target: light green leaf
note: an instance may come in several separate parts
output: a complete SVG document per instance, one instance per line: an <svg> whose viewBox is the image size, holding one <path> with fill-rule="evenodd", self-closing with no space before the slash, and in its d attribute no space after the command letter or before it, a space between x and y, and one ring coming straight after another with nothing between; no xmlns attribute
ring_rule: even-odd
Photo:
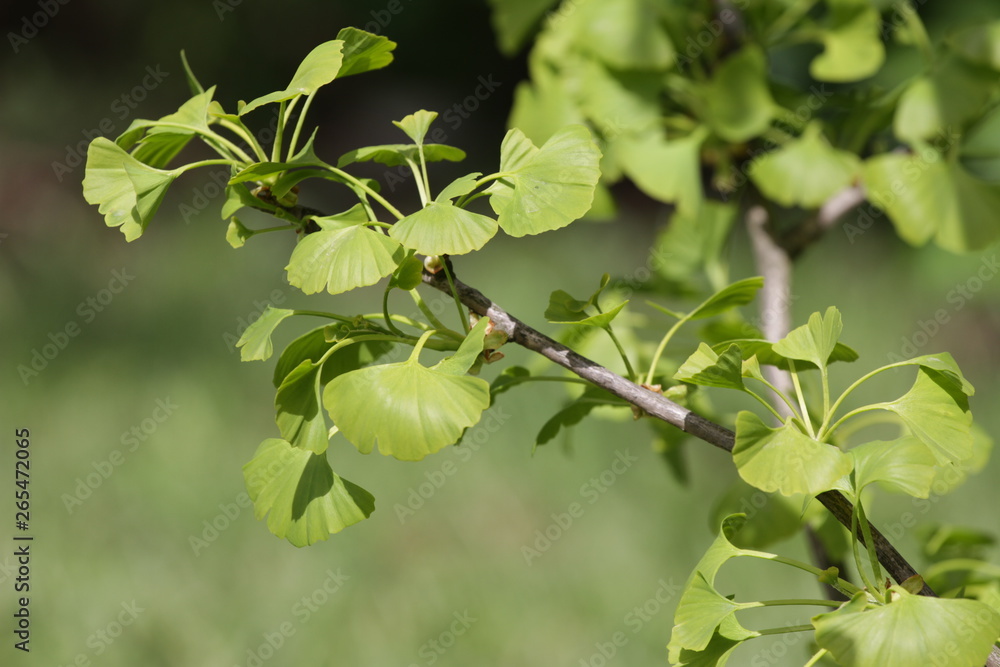
<svg viewBox="0 0 1000 667"><path fill-rule="evenodd" d="M741 391L745 390L742 378L742 356L738 345L731 345L721 356L717 354L706 343L700 343L698 350L689 357L681 366L672 378L677 380L697 385L736 389Z"/></svg>
<svg viewBox="0 0 1000 667"><path fill-rule="evenodd" d="M83 185L83 194L88 203L98 205L108 227L120 227L128 242L141 236L159 205L166 190L180 172L174 171L164 171L147 166L138 161L113 142L103 137L99 137L90 143Z"/></svg>
<svg viewBox="0 0 1000 667"><path fill-rule="evenodd" d="M872 441L852 448L849 453L854 460L854 484L858 494L870 483L878 482L912 496L922 498L928 498L935 475L936 459L930 449L919 440L913 437L905 437L891 441Z"/></svg>
<svg viewBox="0 0 1000 667"><path fill-rule="evenodd" d="M957 139L956 130L971 120L981 116L986 105L997 90L996 72L973 65L954 55L944 55L928 75L915 79L899 98L893 123L893 130L897 137L906 142L931 141L951 146Z"/></svg>
<svg viewBox="0 0 1000 667"><path fill-rule="evenodd" d="M508 132L501 145L500 172L505 175L488 188L492 208L498 215L499 226L510 235L516 237L540 233L564 227L585 214L593 201L595 188L600 176L598 167L600 152L594 143L589 131L583 126L568 126L555 134L539 149L519 130L513 129Z"/></svg>
<svg viewBox="0 0 1000 667"><path fill-rule="evenodd" d="M887 605L862 611L864 593L860 593L842 609L813 617L816 642L821 647L827 649L843 667L883 667L887 665L947 665L951 667L982 667L1000 631L1000 613L978 601L961 599L945 599L913 595L900 586L892 586L890 591L894 601Z"/></svg>
<svg viewBox="0 0 1000 667"><path fill-rule="evenodd" d="M333 81L337 76L343 64L344 40L338 39L326 42L313 49L303 60L285 89L255 99L243 106L238 113L242 116L259 107L271 103L286 101L300 95L314 94L319 88Z"/></svg>
<svg viewBox="0 0 1000 667"><path fill-rule="evenodd" d="M814 440L801 432L789 421L777 429L768 428L753 412L740 411L736 421L736 440L733 452L733 458L741 477L753 486L767 492L778 492L786 496L800 493L813 496L835 487L839 479L851 472L853 465L852 458L836 447Z"/></svg>
<svg viewBox="0 0 1000 667"><path fill-rule="evenodd" d="M457 441L465 429L477 423L481 414L489 405L488 385L483 379L457 375L420 365L412 355L408 361L369 367L339 375L325 387L323 402L337 427L363 453L371 453L377 441L380 453L402 460L419 460Z"/></svg>
<svg viewBox="0 0 1000 667"><path fill-rule="evenodd" d="M326 450L329 442L327 425L319 405L317 378L321 367L309 360L304 360L284 378L277 391L275 400L276 422L283 439L298 448L305 449L321 455Z"/></svg>
<svg viewBox="0 0 1000 667"><path fill-rule="evenodd" d="M455 353L437 363L431 370L450 375L461 376L465 374L473 364L478 356L484 349L486 331L490 324L490 319L485 317L480 319L467 335Z"/></svg>
<svg viewBox="0 0 1000 667"><path fill-rule="evenodd" d="M555 4L558 0L488 0L492 9L491 20L501 52L508 56L514 55L537 27L547 10Z"/></svg>
<svg viewBox="0 0 1000 667"><path fill-rule="evenodd" d="M796 328L773 346L773 351L789 359L808 361L815 366L825 368L836 347L843 328L840 311L831 305L822 317L818 312L811 315L807 324Z"/></svg>
<svg viewBox="0 0 1000 667"><path fill-rule="evenodd" d="M337 166L341 168L354 163L372 161L388 166L395 166L406 165L410 163L419 164L419 158L418 147L414 144L390 144L359 148L344 154L339 158ZM447 161L458 162L465 159L466 153L458 148L442 144L425 144L423 148L425 162Z"/></svg>
<svg viewBox="0 0 1000 667"><path fill-rule="evenodd" d="M262 519L266 514L268 529L278 537L286 539L296 546L307 546L326 539L333 534L368 517L374 510L374 499L368 492L333 473L325 456L294 447L284 440L272 438L261 443L252 459L243 468L247 489L254 506L256 519Z"/></svg>
<svg viewBox="0 0 1000 667"><path fill-rule="evenodd" d="M932 354L922 355L917 357L887 365L878 370L916 365L937 371L950 380L954 388L968 396L972 396L975 392L973 385L964 377L957 363L950 353L943 352Z"/></svg>
<svg viewBox="0 0 1000 667"><path fill-rule="evenodd" d="M707 647L722 622L728 618L735 620L735 613L741 606L730 599L720 595L701 573L696 571L685 589L676 609L670 643L676 647L696 651L702 651Z"/></svg>
<svg viewBox="0 0 1000 667"><path fill-rule="evenodd" d="M718 353L724 350L731 344L736 344L740 346L744 358L756 357L759 364L776 366L784 370L790 370L789 359L773 350L774 344L768 341L760 339L737 339L722 342L712 346L713 350ZM851 362L858 360L858 353L845 344L838 342L827 360L827 365L840 361ZM816 369L816 365L810 362L795 361L795 370Z"/></svg>
<svg viewBox="0 0 1000 667"><path fill-rule="evenodd" d="M668 657L670 664L676 667L725 667L732 653L745 639L760 636L760 633L743 629L732 616L722 622L703 651L694 651L682 648L671 642L668 646Z"/></svg>
<svg viewBox="0 0 1000 667"><path fill-rule="evenodd" d="M813 60L810 66L810 74L819 81L843 82L857 81L874 75L881 67L885 59L885 50L882 40L882 22L880 12L866 3L853 4L845 3L832 11L834 27L822 31L821 39L826 49Z"/></svg>
<svg viewBox="0 0 1000 667"><path fill-rule="evenodd" d="M457 178L442 189L435 198L435 201L442 203L448 203L456 198L468 194L474 190L476 186L478 178L482 175L481 172L474 172Z"/></svg>
<svg viewBox="0 0 1000 667"><path fill-rule="evenodd" d="M437 118L438 114L435 112L424 110L419 110L398 121L392 121L394 125L400 129L418 145L422 144L428 130L433 121Z"/></svg>
<svg viewBox="0 0 1000 667"><path fill-rule="evenodd" d="M285 319L294 314L294 310L288 309L275 308L269 304L257 320L249 325L236 344L236 348L241 348L241 361L260 360L266 360L272 355L273 351L271 336L278 325Z"/></svg>
<svg viewBox="0 0 1000 667"><path fill-rule="evenodd" d="M425 207L403 218L394 224L389 234L407 248L412 248L425 255L462 255L482 248L496 233L498 229L497 221L492 218L465 210L447 202L432 201L428 203Z"/></svg>
<svg viewBox="0 0 1000 667"><path fill-rule="evenodd" d="M820 122L812 122L798 139L790 141L778 150L765 154L753 163L750 170L750 177L765 196L786 207L818 208L833 196L851 184L859 173L861 164L856 155L832 147L823 135Z"/></svg>
<svg viewBox="0 0 1000 667"><path fill-rule="evenodd" d="M745 305L753 301L758 291L763 287L764 279L758 276L740 280L727 286L711 296L689 313L688 319L692 320L703 319L715 316L739 306Z"/></svg>
<svg viewBox="0 0 1000 667"><path fill-rule="evenodd" d="M410 256L402 262L394 272L390 281L391 286L404 290L412 290L422 283L423 264L421 260L414 256Z"/></svg>
<svg viewBox="0 0 1000 667"><path fill-rule="evenodd" d="M248 228L237 218L233 215L227 228L226 239L233 249L242 247L248 239L254 235L254 231Z"/></svg>
<svg viewBox="0 0 1000 667"><path fill-rule="evenodd" d="M985 114L970 128L963 133L959 153L962 166L974 177L995 185L1000 183L1000 105Z"/></svg>
<svg viewBox="0 0 1000 667"><path fill-rule="evenodd" d="M718 571L725 562L732 558L746 555L751 552L735 547L731 541L736 534L741 531L746 522L746 513L736 513L725 517L720 524L720 529L716 538L696 565L689 581L693 581L696 573L700 573L706 581L713 585Z"/></svg>
<svg viewBox="0 0 1000 667"><path fill-rule="evenodd" d="M908 243L919 245L933 237L938 245L953 252L963 252L984 247L1000 237L1000 221L995 214L1000 208L1000 188L974 177L959 163L944 158L928 146L915 155L882 155L869 159L864 166L864 181L870 200L887 212L899 235Z"/></svg>
<svg viewBox="0 0 1000 667"><path fill-rule="evenodd" d="M779 494L767 494L745 483L742 479L735 478L713 504L710 514L711 525L716 525L726 516L739 511L753 513L750 518L738 533L730 538L739 548L754 549L763 549L773 544L787 540L802 531L803 522L801 516L802 501L798 498L787 498Z"/></svg>
<svg viewBox="0 0 1000 667"><path fill-rule="evenodd" d="M703 198L700 161L701 145L709 134L707 128L701 126L685 138L667 141L661 136L626 137L619 142L621 149L621 165L624 172L641 191L657 200L676 204L679 214L697 218Z"/></svg>
<svg viewBox="0 0 1000 667"><path fill-rule="evenodd" d="M331 294L338 294L355 288L374 284L394 271L402 256L403 250L397 241L362 225L356 225L337 230L313 232L301 240L295 248L286 268L289 282L307 294L317 293L325 289Z"/></svg>
<svg viewBox="0 0 1000 667"><path fill-rule="evenodd" d="M137 119L117 138L116 143L127 151L131 151L134 158L148 166L160 168L165 167L187 144L197 134L205 134L210 132L212 98L215 90L214 86L184 103L176 112L155 120Z"/></svg>
<svg viewBox="0 0 1000 667"><path fill-rule="evenodd" d="M345 27L338 33L337 40L343 40L342 62L336 76L340 78L383 68L392 62L393 58L392 52L398 44L384 37L351 27Z"/></svg>
<svg viewBox="0 0 1000 667"><path fill-rule="evenodd" d="M573 7L570 19L575 22L574 36L577 47L593 55L612 67L624 70L664 70L674 63L675 55L674 48L661 23L656 5L646 0L602 0L579 3Z"/></svg>
<svg viewBox="0 0 1000 667"><path fill-rule="evenodd" d="M618 70L607 67L597 60L581 58L572 75L563 75L563 82L579 88L579 108L603 136L608 144L613 144L618 136L625 134L640 133L659 126L662 121L661 97L663 93L662 75L652 71Z"/></svg>
<svg viewBox="0 0 1000 667"><path fill-rule="evenodd" d="M768 87L767 58L762 48L754 44L748 44L722 62L714 72L704 91L705 108L704 119L714 132L728 142L737 143L743 142L759 135L769 128L776 106Z"/></svg>
<svg viewBox="0 0 1000 667"><path fill-rule="evenodd" d="M556 438L560 432L578 424L596 408L608 405L617 399L607 391L598 387L588 386L579 397L567 403L544 424L536 435L535 443L536 447L544 445ZM623 401L621 407L628 406Z"/></svg>
<svg viewBox="0 0 1000 667"><path fill-rule="evenodd" d="M651 254L654 270L666 279L687 287L695 283L697 272L704 271L712 285L722 284L728 280L724 248L737 213L737 207L732 203L722 203L708 200L703 202L696 216L686 215L676 212L671 216L669 225L657 238Z"/></svg>
<svg viewBox="0 0 1000 667"><path fill-rule="evenodd" d="M973 438L971 432L972 417L966 394L957 387L953 379L940 372L921 366L913 386L905 395L890 403L879 404L878 407L891 411L899 415L915 437L931 448L939 463L959 463L969 458L973 453Z"/></svg>

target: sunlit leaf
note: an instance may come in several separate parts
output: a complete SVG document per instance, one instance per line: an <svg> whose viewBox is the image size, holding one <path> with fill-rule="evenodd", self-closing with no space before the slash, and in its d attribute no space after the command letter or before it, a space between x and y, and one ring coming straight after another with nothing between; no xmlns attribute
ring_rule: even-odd
<svg viewBox="0 0 1000 667"><path fill-rule="evenodd" d="M332 231L321 231L312 233L303 238L294 249L287 268L289 282L308 295L325 290L332 294L342 293L355 288L374 284L394 271L402 257L403 250L397 241L361 224Z"/></svg>
<svg viewBox="0 0 1000 667"><path fill-rule="evenodd" d="M973 452L973 438L971 432L972 417L966 394L957 387L951 377L922 366L913 385L907 393L895 401L878 405L899 415L915 437L931 448L939 463L959 463L969 458Z"/></svg>
<svg viewBox="0 0 1000 667"><path fill-rule="evenodd" d="M712 317L739 306L748 304L754 299L758 291L763 287L764 279L758 276L744 279L731 284L718 291L689 313L688 318L694 320Z"/></svg>
<svg viewBox="0 0 1000 667"><path fill-rule="evenodd" d="M810 74L819 81L848 82L866 78L876 73L885 61L885 50L882 39L882 21L879 10L864 3L837 3L831 13L833 25L823 30L820 37L826 50L815 58L810 65Z"/></svg>
<svg viewBox="0 0 1000 667"><path fill-rule="evenodd" d="M702 573L696 571L691 582L687 586L676 609L670 643L688 650L700 651L706 648L722 622L728 618L735 620L735 612L740 609L740 605L718 593L706 579Z"/></svg>
<svg viewBox="0 0 1000 667"><path fill-rule="evenodd" d="M480 249L495 235L498 229L497 221L492 218L465 210L447 202L432 201L422 208L396 222L390 231L390 236L406 247L414 249L425 255L461 255Z"/></svg>
<svg viewBox="0 0 1000 667"><path fill-rule="evenodd" d="M236 348L241 348L241 357L242 361L259 360L266 360L272 355L273 351L271 336L278 325L285 319L294 314L294 310L277 308L268 304L259 318L249 325L236 344Z"/></svg>
<svg viewBox="0 0 1000 667"><path fill-rule="evenodd" d="M928 498L935 475L936 459L929 447L914 437L905 437L891 441L872 441L852 448L849 453L854 460L854 470L855 486L858 493L871 483L878 482L912 496L922 498Z"/></svg>
<svg viewBox="0 0 1000 667"><path fill-rule="evenodd" d="M701 180L700 146L708 136L708 129L700 127L686 138L667 141L661 137L645 137L622 140L622 168L627 176L646 194L660 201L676 204L679 212L687 216L697 216L703 197L703 186Z"/></svg>
<svg viewBox="0 0 1000 667"><path fill-rule="evenodd" d="M716 354L706 343L700 343L698 350L689 357L674 375L674 379L698 385L744 390L744 386L742 378L742 356L738 345L732 345L720 355Z"/></svg>
<svg viewBox="0 0 1000 667"><path fill-rule="evenodd" d="M302 61L286 88L257 98L243 106L238 113L242 116L259 107L267 104L289 100L297 96L312 94L321 87L333 81L337 76L343 63L344 40L339 39L326 42L314 48Z"/></svg>
<svg viewBox="0 0 1000 667"><path fill-rule="evenodd" d="M325 455L294 447L284 440L273 438L261 443L252 459L243 468L247 489L254 506L256 519L262 519L266 514L268 529L278 537L286 539L296 546L307 546L326 539L333 534L368 517L374 510L374 499L370 493L333 473Z"/></svg>
<svg viewBox="0 0 1000 667"><path fill-rule="evenodd" d="M813 313L806 324L794 329L781 340L774 344L773 351L789 359L808 361L815 366L825 368L837 345L843 326L840 311L831 305L822 316L818 313Z"/></svg>
<svg viewBox="0 0 1000 667"><path fill-rule="evenodd" d="M764 424L756 414L746 411L740 411L736 421L736 440L733 452L733 458L741 477L753 486L767 492L778 492L786 496L797 494L815 495L835 487L840 478L850 473L854 463L851 457L838 448L815 440L802 433L789 421L779 428L773 429Z"/></svg>
<svg viewBox="0 0 1000 667"><path fill-rule="evenodd" d="M790 366L788 358L774 351L774 343L760 339L737 339L719 343L712 346L713 350L718 353L726 349L731 344L739 345L744 358L756 357L759 364L776 366L784 370L789 370ZM826 362L827 365L840 361L851 362L858 360L858 353L845 344L838 342ZM805 361L794 361L796 370L813 369L817 368L815 364Z"/></svg>
<svg viewBox="0 0 1000 667"><path fill-rule="evenodd" d="M600 152L594 143L590 133L584 126L569 126L556 133L539 149L518 129L511 129L502 141L500 171L504 176L489 188L491 206L498 215L499 226L510 235L517 237L545 232L563 227L584 215L590 207L600 174L598 167Z"/></svg>
<svg viewBox="0 0 1000 667"><path fill-rule="evenodd" d="M419 148L414 144L388 144L383 145L364 147L350 151L340 157L337 164L339 168L355 163L373 161L386 166L395 166L406 165L410 163L419 164ZM455 162L465 160L466 153L458 148L442 144L425 144L423 148L425 162L433 162L445 160Z"/></svg>
<svg viewBox="0 0 1000 667"><path fill-rule="evenodd" d="M384 36L377 35L351 27L345 27L338 33L337 40L343 40L342 62L336 76L340 78L383 68L393 61L392 52L397 44Z"/></svg>
<svg viewBox="0 0 1000 667"><path fill-rule="evenodd" d="M705 103L705 122L721 137L727 141L735 143L743 142L759 135L769 128L776 106L768 87L767 60L762 48L754 44L748 44L722 62L714 72L704 91Z"/></svg>

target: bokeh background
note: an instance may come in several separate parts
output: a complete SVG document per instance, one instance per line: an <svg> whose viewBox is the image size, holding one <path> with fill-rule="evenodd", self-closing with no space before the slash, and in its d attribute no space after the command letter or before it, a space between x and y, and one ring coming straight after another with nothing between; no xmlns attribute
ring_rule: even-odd
<svg viewBox="0 0 1000 667"><path fill-rule="evenodd" d="M470 154L464 165L431 171L438 184L464 171L494 169L515 84L525 76L525 59L500 56L484 1L259 2L233 0L126 3L115 0L51 2L49 19L29 37L25 22L47 3L6 3L0 10L5 37L0 58L0 514L1 663L41 665L627 665L662 664L679 588L712 537L712 503L736 476L724 454L699 442L688 445L688 485L679 484L652 446L647 424L596 418L533 454L534 434L568 396L562 389L532 386L499 398L492 427L473 432L465 445L412 464L342 448L330 453L335 470L373 492L378 508L371 518L316 546L299 550L271 535L244 505L241 468L263 438L274 436L272 362L241 363L231 344L240 326L268 304L317 308L287 284L282 271L295 238L269 235L235 251L225 243L219 183L205 169L178 180L146 235L131 245L82 199L83 151L90 136L119 134L135 117L155 118L175 110L188 94L178 54L184 48L197 76L228 106L284 86L304 54L348 24L377 31L397 41L396 61L387 69L326 87L313 108L321 156L402 138L390 122L422 107L443 112L473 95L483 76L499 83L494 92L444 125L450 142ZM845 339L861 353L861 361L836 375L838 383L904 355L950 350L977 388L972 410L987 431L999 435L1000 291L994 248L965 258L907 246L878 224L852 242L838 229L807 253L797 267L793 306L796 321L834 304L844 313ZM499 239L456 265L461 276L526 321L554 334L541 315L554 288L587 295L602 274L639 275L667 212L624 187L614 223L583 222L537 238ZM14 428L31 431L31 653L12 649ZM883 495L873 519L884 528L897 525L902 514L998 532L997 462L993 462L954 493L916 508L909 499ZM816 584L765 564L731 574L745 598L815 597ZM744 664L801 664L808 648L794 637L757 640L733 659ZM582 489L622 454L637 459L597 495ZM338 312L371 312L376 292L362 291L325 304ZM746 240L738 232L731 249L734 278L752 274ZM896 545L919 566L922 552L914 531L900 528ZM895 397L912 381L902 374L885 380L870 400ZM36 376L21 372L47 344L61 347ZM309 192L305 203L335 209L342 193ZM559 535L538 557L525 557L546 528ZM585 509L565 530L551 527L573 502ZM801 537L775 548L808 559ZM276 337L279 346L306 329L295 321ZM509 361L545 368L521 350L510 350ZM406 183L397 186L404 203L417 201ZM676 345L692 351L697 341L688 333ZM954 297L959 286L976 288L969 299ZM929 331L939 309L948 321ZM606 347L593 353L614 366Z"/></svg>

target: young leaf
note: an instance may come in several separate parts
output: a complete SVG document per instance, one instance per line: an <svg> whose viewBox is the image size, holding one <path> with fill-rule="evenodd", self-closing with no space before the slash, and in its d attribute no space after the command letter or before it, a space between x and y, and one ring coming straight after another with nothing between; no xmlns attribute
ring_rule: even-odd
<svg viewBox="0 0 1000 667"><path fill-rule="evenodd" d="M700 572L695 571L691 580L687 585L675 611L674 623L669 644L677 648L701 652L707 648L720 624L729 619L739 628L745 631L735 618L735 612L742 607L730 599L719 594ZM728 629L737 629L730 625Z"/></svg>
<svg viewBox="0 0 1000 667"><path fill-rule="evenodd" d="M313 49L302 61L286 88L257 98L246 104L239 112L240 117L263 105L289 100L297 96L313 94L322 86L330 83L337 77L343 62L344 40L337 39L326 42Z"/></svg>
<svg viewBox="0 0 1000 667"><path fill-rule="evenodd" d="M392 62L393 58L392 52L398 44L384 37L351 27L343 28L338 34L337 40L343 40L342 63L336 77L340 78L383 68Z"/></svg>
<svg viewBox="0 0 1000 667"><path fill-rule="evenodd" d="M878 9L858 3L832 3L832 17L835 23L831 28L822 30L821 38L826 50L811 61L810 74L819 81L843 82L855 81L874 75L881 67L886 58L882 38L882 20Z"/></svg>
<svg viewBox="0 0 1000 667"><path fill-rule="evenodd" d="M972 419L966 394L957 388L952 378L938 371L921 366L913 386L905 395L890 403L884 403L877 406L898 414L916 438L929 446L940 463L959 463L969 458L973 452L973 438L970 430Z"/></svg>
<svg viewBox="0 0 1000 667"><path fill-rule="evenodd" d="M761 339L738 339L721 342L712 346L713 351L720 353L733 344L739 345L744 359L756 357L759 364L776 366L785 370L790 370L789 359L773 350L775 344ZM858 359L858 353L845 344L838 342L827 360L826 365L839 361L852 362ZM803 361L795 361L795 370L813 369L817 368L814 363Z"/></svg>
<svg viewBox="0 0 1000 667"><path fill-rule="evenodd" d="M1000 613L981 602L963 599L945 599L914 595L899 585L889 589L894 600L889 604L864 611L864 593L860 593L842 608L813 618L816 642L821 647L827 649L838 662L846 667L882 667L886 665L923 665L946 664L950 667L982 667L1000 631Z"/></svg>
<svg viewBox="0 0 1000 667"><path fill-rule="evenodd" d="M407 165L408 161L419 164L419 158L418 147L413 144L388 144L359 148L348 152L340 157L337 164L339 169L354 163L371 161L388 166L394 166ZM423 146L424 158L426 162L446 161L457 162L464 160L466 156L465 152L455 147L442 144L427 144Z"/></svg>
<svg viewBox="0 0 1000 667"><path fill-rule="evenodd" d="M742 370L743 362L739 346L734 344L719 356L706 343L700 343L698 350L689 357L673 376L676 380L698 385L744 390L743 375Z"/></svg>
<svg viewBox="0 0 1000 667"><path fill-rule="evenodd" d="M613 395L602 389L595 387L587 387L582 395L565 406L545 423L537 434L535 447L546 444L556 437L561 429L566 429L577 424L587 417L593 409L617 400Z"/></svg>
<svg viewBox="0 0 1000 667"><path fill-rule="evenodd" d="M811 315L807 324L796 328L781 340L774 344L772 350L786 358L807 361L818 367L825 368L835 349L843 327L840 312L831 305L823 316L816 312Z"/></svg>
<svg viewBox="0 0 1000 667"><path fill-rule="evenodd" d="M438 115L435 111L420 110L405 117L399 121L393 121L393 124L400 129L418 145L423 144L424 139L429 128Z"/></svg>
<svg viewBox="0 0 1000 667"><path fill-rule="evenodd" d="M260 360L266 360L272 355L273 351L271 336L278 325L285 319L294 314L294 310L277 308L268 305L259 318L248 326L235 346L241 349L241 361Z"/></svg>
<svg viewBox="0 0 1000 667"><path fill-rule="evenodd" d="M713 585L718 571L725 562L732 558L743 556L749 552L734 546L731 540L743 528L747 519L746 514L740 513L735 513L724 518L720 523L720 528L716 538L699 561L692 573L689 583L693 581L696 573L700 573L706 581Z"/></svg>
<svg viewBox="0 0 1000 667"><path fill-rule="evenodd" d="M803 494L813 496L835 487L840 478L850 473L853 467L853 459L838 448L815 440L802 433L789 421L777 429L768 428L753 412L740 411L736 421L736 440L733 452L733 458L741 477L753 486L767 492L779 492L783 495Z"/></svg>
<svg viewBox="0 0 1000 667"><path fill-rule="evenodd" d="M160 168L165 167L187 144L197 134L205 134L210 132L212 98L215 90L215 85L184 103L176 112L155 120L136 119L118 138L115 142L126 151L131 151L134 158L149 166Z"/></svg>
<svg viewBox="0 0 1000 667"><path fill-rule="evenodd" d="M745 640L762 635L761 633L744 629L736 621L732 616L723 621L713 635L705 649L698 651L682 648L671 641L668 645L668 659L671 665L678 667L725 667L733 651Z"/></svg>
<svg viewBox="0 0 1000 667"><path fill-rule="evenodd" d="M434 200L441 203L448 203L456 198L470 193L475 189L478 178L482 175L481 172L474 172L460 177L456 179L440 191Z"/></svg>
<svg viewBox="0 0 1000 667"><path fill-rule="evenodd" d="M324 417L320 408L317 393L317 376L321 368L311 361L305 360L287 375L278 389L275 397L276 422L283 439L298 448L305 449L321 455L326 450L329 442L328 431Z"/></svg>
<svg viewBox="0 0 1000 667"><path fill-rule="evenodd" d="M600 175L598 165L601 155L589 131L584 126L568 126L555 134L539 149L517 128L509 131L502 142L500 168L503 177L488 188L492 208L498 215L499 226L511 236L520 237L561 228L581 217L589 210Z"/></svg>
<svg viewBox="0 0 1000 667"><path fill-rule="evenodd" d="M394 272L390 281L390 286L405 290L413 290L422 283L423 262L417 258L412 256L404 260Z"/></svg>
<svg viewBox="0 0 1000 667"><path fill-rule="evenodd" d="M355 225L334 231L321 231L310 234L301 240L295 248L286 268L289 282L307 294L312 294L326 289L331 295L349 291L355 288L374 284L393 272L402 258L403 250L397 241L362 225Z"/></svg>
<svg viewBox="0 0 1000 667"><path fill-rule="evenodd" d="M556 290L551 293L549 303L544 315L547 321L554 323L577 322L587 318L586 308L592 305L592 301L583 301L577 300L563 290Z"/></svg>
<svg viewBox="0 0 1000 667"><path fill-rule="evenodd" d="M307 546L326 539L333 534L368 517L374 510L374 499L370 493L333 473L325 455L294 447L284 440L273 438L261 443L252 459L243 468L248 493L254 503L255 515L258 520L268 514L267 525L271 532L297 546Z"/></svg>
<svg viewBox="0 0 1000 667"><path fill-rule="evenodd" d="M237 218L234 215L231 219L227 228L226 239L232 248L239 248L243 246L247 240L253 236L254 232L248 228Z"/></svg>
<svg viewBox="0 0 1000 667"><path fill-rule="evenodd" d="M927 498L934 480L937 461L930 449L918 439L909 436L891 441L872 441L852 448L849 453L854 460L854 485L858 494L869 484L879 482L914 497Z"/></svg>
<svg viewBox="0 0 1000 667"><path fill-rule="evenodd" d="M858 174L861 166L857 156L852 153L833 148L823 136L820 122L814 122L807 127L801 137L786 144L779 149L761 157L754 162L749 176L766 197L786 207L818 208L834 195L849 185Z"/></svg>
<svg viewBox="0 0 1000 667"><path fill-rule="evenodd" d="M327 340L325 335L326 327L319 327L297 338L289 344L281 354L276 364L273 376L273 384L277 388L294 369L306 360L317 362L335 343ZM321 375L321 383L325 384L338 375L370 364L382 357L392 348L392 343L387 341L376 341L368 340L343 347L332 354L323 365ZM348 327L346 333L356 331Z"/></svg>
<svg viewBox="0 0 1000 667"><path fill-rule="evenodd" d="M496 233L498 229L497 221L492 218L467 211L452 204L433 201L423 208L403 218L394 224L389 234L407 248L411 248L424 255L462 255L482 248Z"/></svg>
<svg viewBox="0 0 1000 667"><path fill-rule="evenodd" d="M621 166L626 175L647 195L663 202L676 204L679 214L694 218L698 216L703 197L703 189L700 173L701 146L709 134L709 130L701 125L687 137L669 141L660 136L652 137L626 138L621 141Z"/></svg>
<svg viewBox="0 0 1000 667"><path fill-rule="evenodd" d="M159 205L166 190L180 172L174 171L164 171L150 167L138 161L113 142L103 137L98 137L89 145L87 162L83 184L83 194L88 203L98 205L108 227L120 227L127 241L132 241L141 236Z"/></svg>
<svg viewBox="0 0 1000 667"><path fill-rule="evenodd" d="M688 315L688 319L694 320L712 317L739 306L748 304L755 298L756 294L763 286L764 279L758 276L740 280L727 286L707 299Z"/></svg>
<svg viewBox="0 0 1000 667"><path fill-rule="evenodd" d="M480 319L468 333L459 347L453 354L437 363L430 369L438 372L458 376L462 376L468 371L484 348L486 331L490 324L490 319L485 317Z"/></svg>
<svg viewBox="0 0 1000 667"><path fill-rule="evenodd" d="M446 359L433 368L422 366L414 355L404 362L367 367L340 375L332 380L324 390L323 402L336 426L363 453L371 453L377 441L380 453L402 460L419 460L458 440L463 430L477 423L481 414L489 405L489 386L483 379L455 374L482 350L482 329L477 325L451 360Z"/></svg>

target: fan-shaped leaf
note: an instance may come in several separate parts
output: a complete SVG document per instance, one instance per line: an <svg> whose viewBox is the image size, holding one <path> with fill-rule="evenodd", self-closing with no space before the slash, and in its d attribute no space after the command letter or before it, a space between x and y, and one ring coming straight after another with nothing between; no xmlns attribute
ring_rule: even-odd
<svg viewBox="0 0 1000 667"><path fill-rule="evenodd" d="M399 220L390 231L390 236L408 248L412 248L425 255L461 255L480 249L495 235L498 229L497 221L492 218L467 211L452 204L435 201L429 203L423 208Z"/></svg>
<svg viewBox="0 0 1000 667"><path fill-rule="evenodd" d="M242 361L259 360L266 360L272 355L273 351L271 336L278 325L285 319L294 314L294 310L288 309L275 308L269 304L259 318L249 325L236 344L236 348L241 348L241 357Z"/></svg>
<svg viewBox="0 0 1000 667"><path fill-rule="evenodd" d="M345 292L355 288L374 284L394 271L403 254L403 250L397 241L360 224L333 231L321 231L310 234L301 240L294 250L286 268L289 282L309 295L326 289L331 295Z"/></svg>

